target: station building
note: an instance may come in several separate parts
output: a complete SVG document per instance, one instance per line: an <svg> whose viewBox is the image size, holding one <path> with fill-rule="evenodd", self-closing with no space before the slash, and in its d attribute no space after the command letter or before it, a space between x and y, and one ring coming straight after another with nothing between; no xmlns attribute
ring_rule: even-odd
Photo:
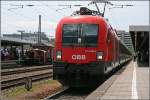
<svg viewBox="0 0 150 100"><path fill-rule="evenodd" d="M41 39L41 43L38 43L38 41L37 34L27 33L23 33L21 37L21 34L2 34L4 35L0 37L1 38L1 57L3 61L6 60L4 61L9 60L16 60L18 59L18 55L15 53L21 52L19 53L22 59L24 55L24 54L27 50L34 49L41 49L46 51L50 51L51 52L54 46L51 42L50 44L50 41L47 41L46 36L45 34L44 36L42 35L43 38ZM4 51L7 51L8 52L8 56L7 57L3 57L2 54L3 56Z"/></svg>
<svg viewBox="0 0 150 100"><path fill-rule="evenodd" d="M132 51L133 51L133 46L131 38L130 33L123 30L117 30L117 34L121 41L124 42L127 47Z"/></svg>

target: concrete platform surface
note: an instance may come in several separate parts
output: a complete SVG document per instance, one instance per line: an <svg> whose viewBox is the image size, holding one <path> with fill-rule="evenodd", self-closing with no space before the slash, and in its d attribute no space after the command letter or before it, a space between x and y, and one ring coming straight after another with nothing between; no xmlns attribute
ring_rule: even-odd
<svg viewBox="0 0 150 100"><path fill-rule="evenodd" d="M136 62L131 61L126 68L117 78L114 82L106 91L103 95L95 95L94 93L100 94L98 93L102 91L97 91L100 89L96 89L91 95L86 98L89 98L94 100L107 99L120 99L118 100L127 99L138 99L142 100L149 99L149 67L147 66L139 67Z"/></svg>

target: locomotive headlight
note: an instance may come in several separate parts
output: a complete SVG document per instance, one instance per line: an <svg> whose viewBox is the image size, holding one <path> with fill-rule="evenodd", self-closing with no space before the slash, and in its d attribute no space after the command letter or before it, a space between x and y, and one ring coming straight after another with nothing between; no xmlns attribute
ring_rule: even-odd
<svg viewBox="0 0 150 100"><path fill-rule="evenodd" d="M62 56L62 55L61 51L57 51L56 54L56 56L57 60L61 60Z"/></svg>
<svg viewBox="0 0 150 100"><path fill-rule="evenodd" d="M103 59L103 52L97 52L97 60L99 60Z"/></svg>

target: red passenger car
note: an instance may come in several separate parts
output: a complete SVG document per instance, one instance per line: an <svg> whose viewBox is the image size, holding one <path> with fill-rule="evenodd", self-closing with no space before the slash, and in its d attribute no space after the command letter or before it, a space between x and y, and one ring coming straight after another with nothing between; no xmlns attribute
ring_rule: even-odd
<svg viewBox="0 0 150 100"><path fill-rule="evenodd" d="M98 85L99 81L100 80L109 72L117 66L125 61L124 56L125 55L130 54L130 53L126 47L120 42L116 34L116 32L111 26L104 18L100 16L84 15L80 15L78 16L72 16L63 18L58 24L56 32L56 36L54 54L53 76L54 79L58 79L62 84L69 86L77 87L80 86L89 86Z"/></svg>

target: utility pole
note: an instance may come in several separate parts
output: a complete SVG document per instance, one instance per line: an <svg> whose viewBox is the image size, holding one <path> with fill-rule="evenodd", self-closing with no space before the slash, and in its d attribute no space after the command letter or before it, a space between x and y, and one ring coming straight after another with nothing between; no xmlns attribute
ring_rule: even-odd
<svg viewBox="0 0 150 100"><path fill-rule="evenodd" d="M21 45L21 58L23 59L24 50L23 46L23 42ZM23 33L26 31L23 30L19 30L17 31L21 33L21 41L23 38Z"/></svg>
<svg viewBox="0 0 150 100"><path fill-rule="evenodd" d="M22 30L19 30L17 31L21 33L21 41L23 38L23 33L26 31Z"/></svg>
<svg viewBox="0 0 150 100"><path fill-rule="evenodd" d="M41 15L39 15L39 20L38 33L38 43L41 43Z"/></svg>

